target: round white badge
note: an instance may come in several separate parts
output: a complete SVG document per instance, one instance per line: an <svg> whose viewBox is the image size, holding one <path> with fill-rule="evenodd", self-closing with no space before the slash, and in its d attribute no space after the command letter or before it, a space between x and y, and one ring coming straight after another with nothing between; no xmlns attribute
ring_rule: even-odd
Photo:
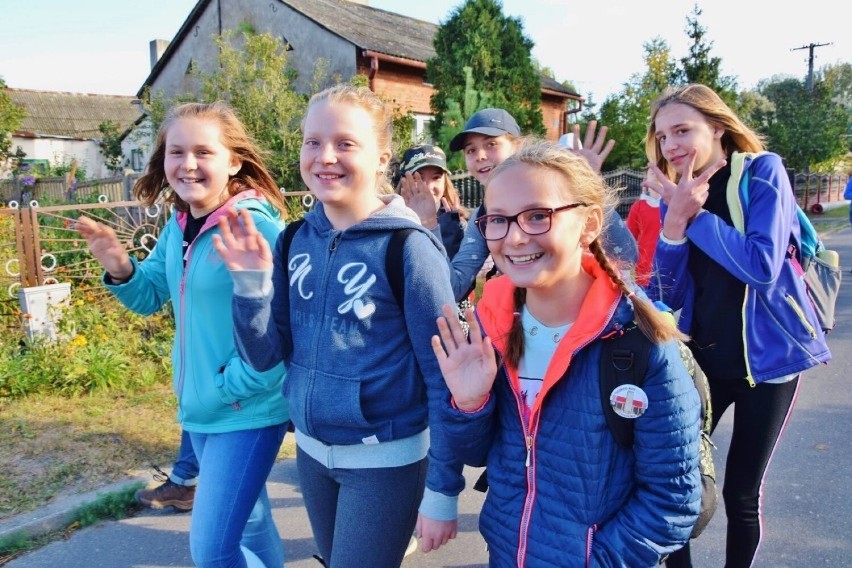
<svg viewBox="0 0 852 568"><path fill-rule="evenodd" d="M648 399L646 394L643 389L635 385L629 384L625 384L617 387L613 390L610 396L610 404L616 414L624 418L633 419L640 417L648 408Z"/></svg>

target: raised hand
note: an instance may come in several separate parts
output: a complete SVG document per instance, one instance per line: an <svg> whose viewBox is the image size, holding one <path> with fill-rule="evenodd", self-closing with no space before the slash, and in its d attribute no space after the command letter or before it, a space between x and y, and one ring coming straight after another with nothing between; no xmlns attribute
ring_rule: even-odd
<svg viewBox="0 0 852 568"><path fill-rule="evenodd" d="M229 270L265 270L271 268L273 262L271 250L266 240L257 230L251 215L248 210L242 209L238 212L231 208L227 215L220 218L218 225L222 235L214 234L213 238L214 246Z"/></svg>
<svg viewBox="0 0 852 568"><path fill-rule="evenodd" d="M663 229L663 233L667 238L676 240L683 238L687 227L702 210L709 194L709 179L720 169L725 166L727 160L721 159L704 169L696 178L693 175L697 150L693 148L690 152L685 172L676 183L672 181L654 164L649 165L650 173L642 185L657 192L668 206Z"/></svg>
<svg viewBox="0 0 852 568"><path fill-rule="evenodd" d="M437 224L437 205L435 197L424 182L419 172L408 172L401 178L400 185L400 192L408 207L415 211L420 219L423 226L427 228L434 228Z"/></svg>
<svg viewBox="0 0 852 568"><path fill-rule="evenodd" d="M593 120L588 123L586 130L582 149L580 146L580 127L578 123L573 126L573 148L568 148L573 152L585 158L595 172L600 173L603 164L615 144L615 140L606 141L606 136L608 131L608 127L602 125L598 131L596 121Z"/></svg>
<svg viewBox="0 0 852 568"><path fill-rule="evenodd" d="M455 313L455 306L445 305L443 309L444 317L440 317L437 321L440 337L436 335L432 337L432 347L447 385L453 397L456 407L463 411L471 411L480 408L486 401L496 376L497 368L494 351L489 338L483 338L472 309L466 310L465 317L470 327L468 340Z"/></svg>
<svg viewBox="0 0 852 568"><path fill-rule="evenodd" d="M81 215L75 223L75 228L87 242L91 252L109 274L115 282L129 280L133 273L133 266L124 245L120 242L112 228Z"/></svg>

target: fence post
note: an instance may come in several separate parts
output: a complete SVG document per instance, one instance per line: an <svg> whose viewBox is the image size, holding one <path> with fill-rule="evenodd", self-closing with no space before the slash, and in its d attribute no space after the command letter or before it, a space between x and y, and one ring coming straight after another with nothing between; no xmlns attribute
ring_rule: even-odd
<svg viewBox="0 0 852 568"><path fill-rule="evenodd" d="M132 201L132 191L133 183L132 174L125 173L123 179L123 200L128 201Z"/></svg>

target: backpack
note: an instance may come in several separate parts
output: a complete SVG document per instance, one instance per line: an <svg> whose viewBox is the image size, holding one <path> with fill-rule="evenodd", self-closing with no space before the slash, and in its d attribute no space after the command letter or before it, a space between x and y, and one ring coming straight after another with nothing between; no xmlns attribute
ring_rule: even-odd
<svg viewBox="0 0 852 568"><path fill-rule="evenodd" d="M417 230L413 228L396 229L392 235L386 252L385 263L385 270L395 301L401 310L404 306L404 290L403 250L405 241L410 234ZM287 225L281 237L282 241L282 251L285 258L289 257L290 246L295 235L304 222L303 218Z"/></svg>
<svg viewBox="0 0 852 568"><path fill-rule="evenodd" d="M611 393L621 385L633 385L642 388L647 371L652 342L634 325L620 333L602 341L600 376L600 396L606 422L616 442L623 448L632 448L634 439L634 419L623 418L616 413L610 401ZM717 508L718 500L716 489L715 472L710 435L712 427L712 411L709 384L705 375L696 362L689 348L682 342L678 341L680 354L698 392L701 402L701 429L699 455L699 468L701 475L702 493L699 517L691 532L691 538L696 538L703 532Z"/></svg>
<svg viewBox="0 0 852 568"><path fill-rule="evenodd" d="M797 203L796 208L797 217L800 227L800 246L798 252L794 245L790 244L787 255L802 276L806 290L815 311L818 322L824 333L831 331L836 326L835 307L840 288L842 272L839 267L839 257L838 252L826 249L817 232L804 211ZM728 192L734 189L733 184L737 184L743 198L742 203L743 207L742 216L737 216L732 213L735 228L742 234L745 230L745 218L748 212L750 171L743 171L745 158L749 156L758 156L759 154L734 153L731 158L732 166Z"/></svg>

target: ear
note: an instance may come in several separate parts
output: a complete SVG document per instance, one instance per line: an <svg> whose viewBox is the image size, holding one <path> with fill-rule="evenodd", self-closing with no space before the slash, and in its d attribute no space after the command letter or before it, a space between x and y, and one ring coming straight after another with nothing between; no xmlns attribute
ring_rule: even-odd
<svg viewBox="0 0 852 568"><path fill-rule="evenodd" d="M228 172L230 177L235 176L240 170L242 166L242 161L238 159L234 156L232 156L230 166Z"/></svg>
<svg viewBox="0 0 852 568"><path fill-rule="evenodd" d="M603 219L604 217L602 209L599 205L592 205L586 208L586 213L585 224L580 236L580 242L586 246L598 238L603 230Z"/></svg>
<svg viewBox="0 0 852 568"><path fill-rule="evenodd" d="M378 170L380 171L383 176L386 171L392 158L392 151L389 149L379 154L379 166Z"/></svg>
<svg viewBox="0 0 852 568"><path fill-rule="evenodd" d="M713 131L713 135L714 139L719 140L721 139L725 132L725 129L721 127L714 127Z"/></svg>

